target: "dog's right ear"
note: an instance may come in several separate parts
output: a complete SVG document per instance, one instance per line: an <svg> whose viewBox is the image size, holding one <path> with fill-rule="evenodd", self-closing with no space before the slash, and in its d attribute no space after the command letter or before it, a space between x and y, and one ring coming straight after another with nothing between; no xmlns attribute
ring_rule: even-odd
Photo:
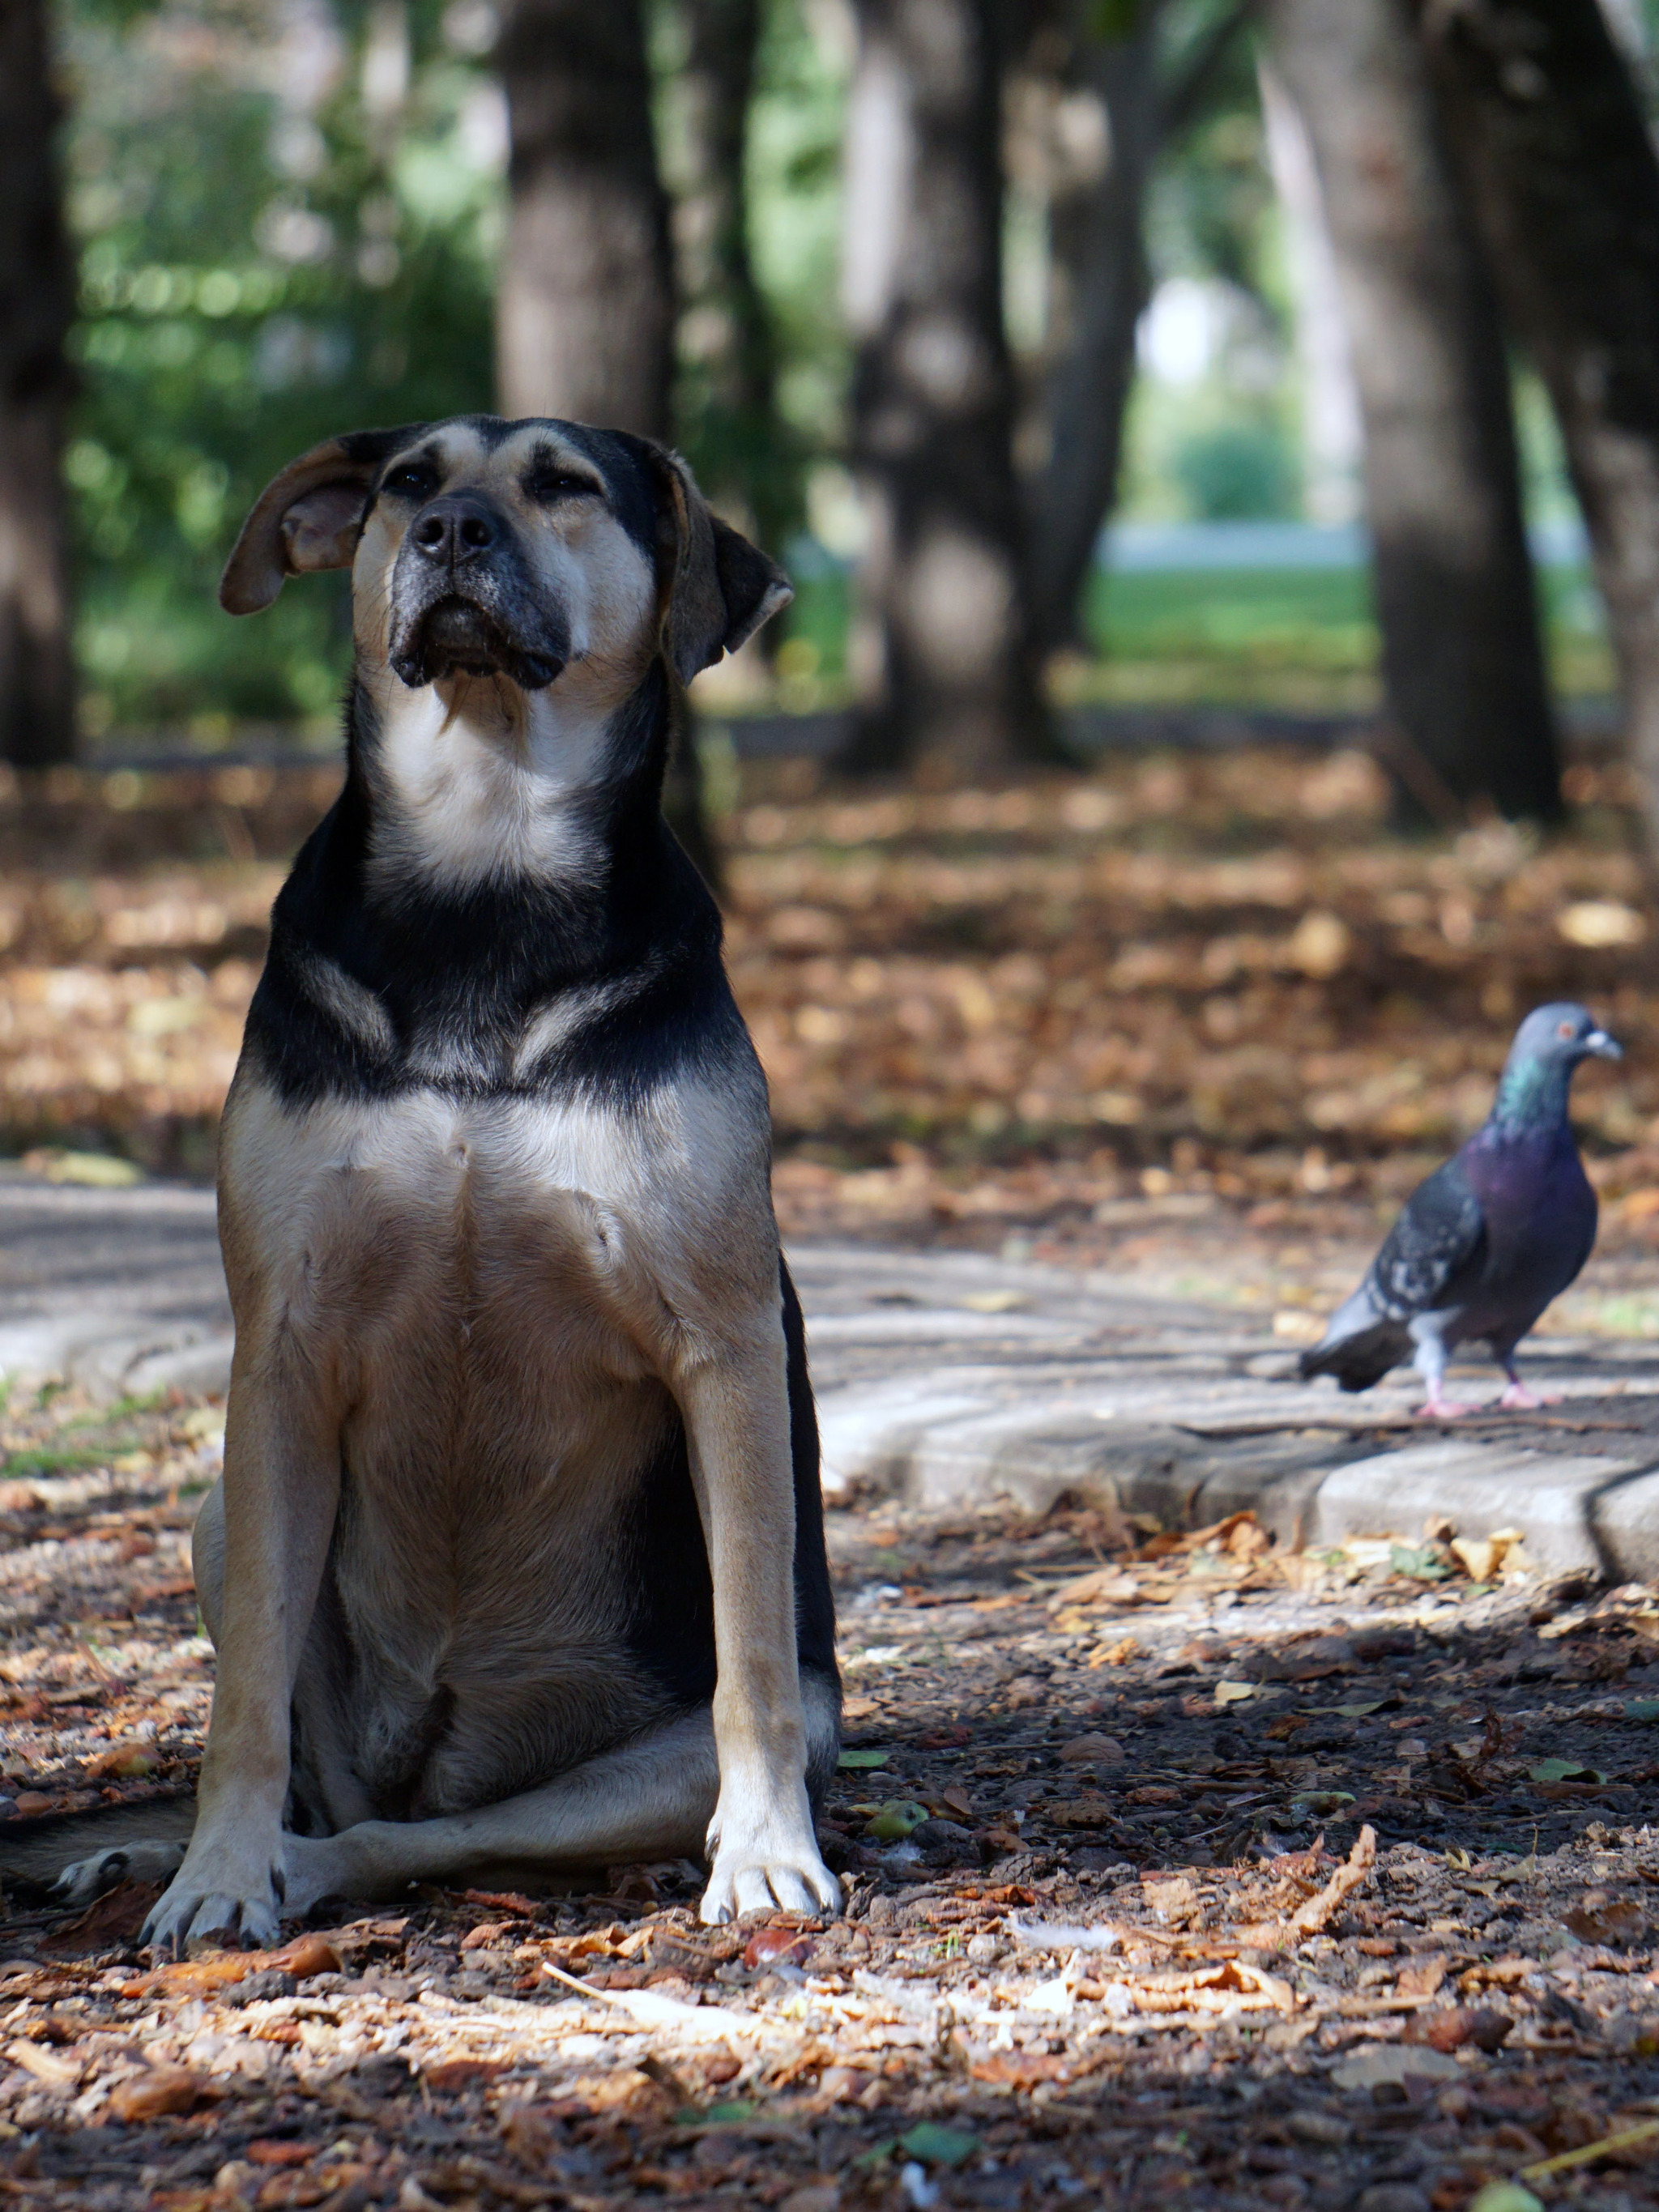
<svg viewBox="0 0 1659 2212"><path fill-rule="evenodd" d="M427 426L417 424L392 429L355 432L318 446L290 464L270 483L249 512L220 583L220 603L232 614L252 614L273 604L287 575L349 567L375 478L387 457L418 439Z"/></svg>

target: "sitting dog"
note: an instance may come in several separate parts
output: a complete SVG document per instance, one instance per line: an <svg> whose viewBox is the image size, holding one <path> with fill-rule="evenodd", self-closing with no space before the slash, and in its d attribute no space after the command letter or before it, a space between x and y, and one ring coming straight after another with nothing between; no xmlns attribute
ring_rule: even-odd
<svg viewBox="0 0 1659 2212"><path fill-rule="evenodd" d="M67 1869L59 1893L78 1901L125 1875L173 1879L143 1931L160 1947L211 1937L267 1946L283 1913L508 1869L592 1866L709 1851L705 1921L762 1908L838 1909L812 1814L838 1755L840 1696L804 1328L771 1209L767 1089L722 967L718 909L661 818L659 795L679 686L744 641L792 595L774 564L709 513L682 461L644 439L552 421L468 418L339 438L286 468L253 507L224 574L222 602L238 615L269 606L289 574L350 567L356 653L344 787L283 885L222 1132L219 1220L236 1330L223 1474L195 1526L194 1575L219 1670L191 1842L110 1851Z"/></svg>

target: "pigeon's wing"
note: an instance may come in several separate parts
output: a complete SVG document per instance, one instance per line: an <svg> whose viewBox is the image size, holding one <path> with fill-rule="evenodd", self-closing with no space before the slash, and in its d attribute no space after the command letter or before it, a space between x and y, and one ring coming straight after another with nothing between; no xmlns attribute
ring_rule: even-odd
<svg viewBox="0 0 1659 2212"><path fill-rule="evenodd" d="M1478 1269L1486 1251L1486 1229L1481 1206L1459 1158L1454 1158L1425 1181L1410 1197L1374 1261L1367 1283L1381 1314L1401 1324L1425 1311L1455 1301L1455 1286Z"/></svg>
<svg viewBox="0 0 1659 2212"><path fill-rule="evenodd" d="M1411 1354L1411 1340L1406 1328L1382 1311L1368 1278L1333 1316L1320 1343L1300 1354L1297 1370L1304 1381L1326 1373L1335 1376L1345 1391L1367 1389Z"/></svg>
<svg viewBox="0 0 1659 2212"><path fill-rule="evenodd" d="M1459 1160L1453 1158L1424 1182L1410 1197L1362 1284L1334 1316L1321 1342L1301 1356L1298 1370L1304 1378L1333 1374L1346 1391L1369 1389L1394 1366L1410 1357L1413 1346L1407 1325L1421 1313L1455 1302L1459 1284L1478 1270L1486 1253L1486 1229L1480 1205Z"/></svg>

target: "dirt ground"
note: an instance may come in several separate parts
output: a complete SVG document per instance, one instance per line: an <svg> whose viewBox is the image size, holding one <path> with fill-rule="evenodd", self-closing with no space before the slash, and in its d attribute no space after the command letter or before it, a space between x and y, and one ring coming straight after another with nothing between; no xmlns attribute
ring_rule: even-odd
<svg viewBox="0 0 1659 2212"><path fill-rule="evenodd" d="M148 1897L123 1887L80 1918L49 1908L41 1879L112 1821L170 1833L186 1820L212 1680L188 1579L187 1526L222 1448L222 1408L200 1402L100 1408L51 1389L0 1413L0 2193L21 2203L97 2208L764 2205L786 2211L1106 2203L1527 2212L1535 2201L1624 2209L1659 2198L1659 1843L1647 1825L1659 1773L1659 1592L1549 1583L1504 1553L1419 1538L1282 1557L1248 1520L1197 1533L1121 1528L1079 1509L1022 1523L1003 1508L939 1522L857 1497L832 1510L848 1747L821 1820L850 1896L845 1921L701 1929L691 1866L602 1869L564 1887L415 1892L291 1937L283 1953L160 1963L132 1948ZM1087 778L949 794L823 793L797 763L754 775L725 827L732 971L773 1082L785 1227L1087 1262L1152 1288L1269 1309L1289 1341L1351 1278L1404 1188L1481 1116L1514 1020L1545 997L1583 996L1632 1048L1622 1067L1586 1073L1577 1101L1604 1206L1602 1248L1553 1325L1618 1336L1659 1330L1659 990L1644 887L1616 773L1578 763L1574 833L1538 846L1495 826L1411 845L1382 836L1377 780L1361 757L1122 760ZM72 779L0 801L0 1139L51 1175L107 1174L82 1155L203 1173L283 857L329 796L330 772L231 769Z"/></svg>
<svg viewBox="0 0 1659 2212"><path fill-rule="evenodd" d="M1659 1597L1506 1574L1504 1556L1432 1540L1280 1559L1248 1519L1182 1537L1120 1531L1081 1510L1024 1524L1000 1509L940 1524L868 1499L832 1510L848 1743L820 1825L851 1898L844 1922L699 1927L694 1867L617 1868L554 1887L414 1892L292 1936L284 1951L161 1964L132 1948L150 1893L123 1887L78 1918L46 1905L39 1878L110 1823L186 1816L211 1680L187 1580L186 1523L216 1463L222 1415L210 1404L95 1413L65 1393L8 1409L3 1513L5 1919L0 1936L0 2191L25 2203L226 2212L237 2206L765 2205L788 2209L1182 2203L1458 2212L1495 2181L1608 2211L1659 2197L1658 1844L1646 1822L1659 1765ZM1526 2198L1486 2196L1482 2212L1523 2212Z"/></svg>

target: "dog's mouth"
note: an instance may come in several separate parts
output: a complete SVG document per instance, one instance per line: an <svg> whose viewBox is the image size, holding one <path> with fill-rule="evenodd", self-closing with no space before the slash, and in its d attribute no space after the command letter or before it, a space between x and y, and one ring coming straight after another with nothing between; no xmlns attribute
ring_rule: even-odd
<svg viewBox="0 0 1659 2212"><path fill-rule="evenodd" d="M437 599L419 616L390 655L392 668L406 687L418 688L457 674L481 676L505 675L525 690L544 689L556 680L565 665L564 659L545 649L530 648L511 635L489 611L453 593Z"/></svg>

